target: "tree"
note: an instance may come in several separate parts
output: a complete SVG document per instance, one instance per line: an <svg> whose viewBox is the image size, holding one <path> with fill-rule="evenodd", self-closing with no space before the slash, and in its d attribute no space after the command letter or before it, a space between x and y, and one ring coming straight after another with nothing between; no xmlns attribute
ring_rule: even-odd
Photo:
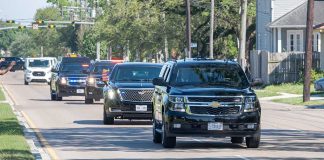
<svg viewBox="0 0 324 160"><path fill-rule="evenodd" d="M40 53L36 51L36 44L33 40L31 36L26 32L20 32L15 36L15 40L11 43L10 48L10 50L12 54L12 56L27 57L31 56L32 57L39 56L38 53Z"/></svg>

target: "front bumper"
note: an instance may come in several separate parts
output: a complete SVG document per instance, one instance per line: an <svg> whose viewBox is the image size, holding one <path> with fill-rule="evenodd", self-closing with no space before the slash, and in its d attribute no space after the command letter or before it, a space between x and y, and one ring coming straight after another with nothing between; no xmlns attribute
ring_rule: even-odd
<svg viewBox="0 0 324 160"><path fill-rule="evenodd" d="M186 113L182 113L170 111L166 113L165 118L167 119L166 126L166 131L169 136L181 137L181 136L185 137L189 136L210 137L251 137L257 134L259 134L260 130L260 116L261 116L259 112L243 113L239 115L234 116L213 116L195 115L191 115ZM219 122L223 124L223 130L208 130L208 123Z"/></svg>
<svg viewBox="0 0 324 160"><path fill-rule="evenodd" d="M51 79L51 75L49 74L45 74L45 76L35 76L31 74L25 74L25 81L30 82L28 83L32 82L36 82L45 83L45 82L49 83Z"/></svg>
<svg viewBox="0 0 324 160"><path fill-rule="evenodd" d="M99 100L103 98L103 88L99 87L91 86L87 86L85 89L85 97L89 99L94 99L98 101Z"/></svg>
<svg viewBox="0 0 324 160"><path fill-rule="evenodd" d="M133 102L114 100L109 100L107 101L106 102L105 109L108 110L107 115L111 117L120 117L123 119L152 119L152 103L150 102ZM136 108L137 105L146 106L147 106L147 110L145 111L137 111Z"/></svg>
<svg viewBox="0 0 324 160"><path fill-rule="evenodd" d="M61 97L76 96L85 96L85 87L83 86L75 86L63 85L59 85L59 90L58 95Z"/></svg>

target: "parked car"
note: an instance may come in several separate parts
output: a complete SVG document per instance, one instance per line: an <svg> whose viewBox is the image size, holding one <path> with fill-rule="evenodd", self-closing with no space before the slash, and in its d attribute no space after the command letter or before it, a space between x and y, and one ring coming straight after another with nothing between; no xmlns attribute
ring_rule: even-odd
<svg viewBox="0 0 324 160"><path fill-rule="evenodd" d="M121 63L123 61L112 61L102 60L100 61L95 61L91 66L88 71L88 75L85 90L85 104L91 104L95 101L101 101L99 100L103 98L103 88L105 85L105 84L102 80L102 73L104 69L107 70L108 73L112 73L111 72L113 68L117 63Z"/></svg>
<svg viewBox="0 0 324 160"><path fill-rule="evenodd" d="M324 78L321 78L317 80L314 82L314 89L317 91L324 91Z"/></svg>
<svg viewBox="0 0 324 160"><path fill-rule="evenodd" d="M261 127L260 123L261 113L261 107L257 97L252 89L248 80L245 74L237 62L194 59L188 60L181 60L173 62L168 62L164 65L158 78L154 78L155 92L153 98L153 143L161 143L166 148L173 148L176 144L176 137L191 136L222 137L231 137L231 143L243 143L244 137L246 141L247 148L258 148L260 141L260 135Z"/></svg>
<svg viewBox="0 0 324 160"><path fill-rule="evenodd" d="M47 58L43 58L41 57L39 58L26 58L25 67L26 68L24 74L24 84L27 85L32 82L45 83L50 83L51 73L51 67L50 62Z"/></svg>
<svg viewBox="0 0 324 160"><path fill-rule="evenodd" d="M152 119L152 98L154 90L154 87L152 83L153 78L158 77L162 66L161 64L146 63L122 63L115 66L110 76L108 85L104 89L104 103L103 120L104 124L114 124L114 118L127 119Z"/></svg>
<svg viewBox="0 0 324 160"><path fill-rule="evenodd" d="M0 63L0 68L2 69L7 68L12 61L15 61L16 63L15 67L14 65L13 68L12 67L11 71L21 70L24 70L24 60L22 58L16 57L0 57L0 59L3 59L4 61Z"/></svg>
<svg viewBox="0 0 324 160"><path fill-rule="evenodd" d="M64 57L60 63L53 69L52 68L53 75L52 73L50 88L51 100L57 100L62 101L63 97L74 96L85 96L85 89L87 76L84 72L89 68L90 64L90 59L86 57Z"/></svg>

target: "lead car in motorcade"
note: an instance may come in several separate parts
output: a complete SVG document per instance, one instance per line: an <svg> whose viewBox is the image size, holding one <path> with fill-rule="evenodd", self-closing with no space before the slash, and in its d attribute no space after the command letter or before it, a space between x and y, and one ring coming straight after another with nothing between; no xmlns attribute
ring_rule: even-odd
<svg viewBox="0 0 324 160"><path fill-rule="evenodd" d="M125 119L152 119L152 100L154 89L152 82L153 78L158 77L162 66L161 64L147 63L123 63L121 64L117 64L110 75L108 85L104 89L104 99L103 122L105 124L114 124L114 118Z"/></svg>
<svg viewBox="0 0 324 160"><path fill-rule="evenodd" d="M89 68L90 64L90 59L86 57L63 57L61 62L54 68L52 70L53 75L52 73L50 84L50 88L51 100L56 100L60 101L64 98L62 97L75 96L83 96L84 98L85 92L85 88L86 84L87 74L83 73Z"/></svg>
<svg viewBox="0 0 324 160"><path fill-rule="evenodd" d="M260 104L256 95L251 88L251 85L245 74L237 62L227 61L193 59L191 60L181 60L174 62L168 62L164 65L158 78L154 78L155 92L153 98L153 142L162 144L165 148L172 148L176 146L176 137L193 137L197 136L208 137L230 137L232 143L243 143L244 139L248 148L255 148L259 147L261 125L260 127L261 109Z"/></svg>

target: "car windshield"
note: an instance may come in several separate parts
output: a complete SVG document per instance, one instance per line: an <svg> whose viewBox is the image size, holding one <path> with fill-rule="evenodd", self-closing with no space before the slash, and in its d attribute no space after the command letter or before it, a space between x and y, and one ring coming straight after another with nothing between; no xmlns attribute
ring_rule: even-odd
<svg viewBox="0 0 324 160"><path fill-rule="evenodd" d="M154 77L155 78L158 77L161 69L161 67L157 66L122 66L124 67L119 67L117 71L115 81L120 82L137 82L148 81L152 81Z"/></svg>
<svg viewBox="0 0 324 160"><path fill-rule="evenodd" d="M246 88L250 85L243 71L238 67L229 66L209 65L191 65L189 66L181 66L176 69L173 73L177 77L172 80L171 79L171 84L177 86L190 86L211 87L219 87L242 88Z"/></svg>
<svg viewBox="0 0 324 160"><path fill-rule="evenodd" d="M114 65L112 64L108 64L110 65L97 65L92 68L92 73L99 74L101 74L103 70L103 69L111 71L113 69Z"/></svg>
<svg viewBox="0 0 324 160"><path fill-rule="evenodd" d="M37 60L31 59L33 60L29 60L29 67L49 67L50 65L49 64L49 60Z"/></svg>
<svg viewBox="0 0 324 160"><path fill-rule="evenodd" d="M60 71L62 72L77 73L82 73L83 71L88 69L89 65L87 64L81 64L78 63L74 64L67 64L61 65Z"/></svg>

